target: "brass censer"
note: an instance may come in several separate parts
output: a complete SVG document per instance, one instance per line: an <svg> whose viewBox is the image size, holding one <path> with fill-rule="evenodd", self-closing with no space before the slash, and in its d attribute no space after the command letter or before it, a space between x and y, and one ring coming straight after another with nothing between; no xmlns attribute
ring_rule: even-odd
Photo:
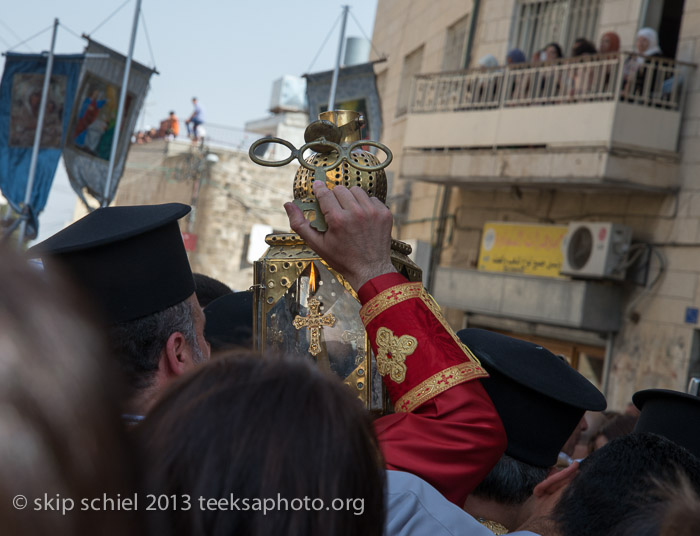
<svg viewBox="0 0 700 536"><path fill-rule="evenodd" d="M261 259L254 263L254 312L253 335L256 348L263 351L269 349L283 353L310 357L323 369L333 371L353 390L368 409L378 413L386 413L389 405L365 329L359 314L361 306L356 293L338 272L332 269L295 233L273 233L265 238L269 247ZM263 138L253 143L249 151L250 158L259 165L276 167L287 165L296 159L300 164L294 179L294 201L314 228L324 232L327 227L312 190L313 181L324 180L329 190L341 184L347 187L359 186L370 195L386 201L387 181L384 169L392 160L391 151L381 143L361 139L360 134L364 121L358 112L341 110L325 112L305 129L305 145L298 149L286 140L278 138ZM411 281L421 281L422 270L408 258L412 248L406 244L392 239L391 259L395 267ZM288 158L277 161L264 160L254 153L261 145L283 144L292 153ZM362 146L377 147L387 156L382 162Z"/></svg>

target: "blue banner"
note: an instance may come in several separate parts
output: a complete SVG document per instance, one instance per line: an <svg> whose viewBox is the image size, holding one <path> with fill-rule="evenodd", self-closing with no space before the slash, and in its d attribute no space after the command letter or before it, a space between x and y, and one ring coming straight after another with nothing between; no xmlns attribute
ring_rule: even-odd
<svg viewBox="0 0 700 536"><path fill-rule="evenodd" d="M15 210L20 210L25 197L32 150L37 124L48 55L7 53L4 71L0 85L0 189ZM36 217L45 206L66 137L84 56L80 55L54 55L53 64L30 207L30 213Z"/></svg>

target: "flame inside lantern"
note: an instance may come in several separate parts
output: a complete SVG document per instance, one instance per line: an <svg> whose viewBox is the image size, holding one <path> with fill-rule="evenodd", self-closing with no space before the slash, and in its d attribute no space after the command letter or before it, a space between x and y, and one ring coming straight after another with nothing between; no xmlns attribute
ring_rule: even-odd
<svg viewBox="0 0 700 536"><path fill-rule="evenodd" d="M310 263L309 286L309 291L311 295L315 294L316 290L316 277L317 277L315 269L314 264L313 262Z"/></svg>

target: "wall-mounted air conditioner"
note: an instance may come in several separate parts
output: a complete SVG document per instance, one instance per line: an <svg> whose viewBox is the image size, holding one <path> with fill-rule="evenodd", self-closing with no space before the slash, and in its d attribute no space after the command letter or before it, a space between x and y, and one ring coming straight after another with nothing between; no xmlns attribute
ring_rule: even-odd
<svg viewBox="0 0 700 536"><path fill-rule="evenodd" d="M620 224L599 222L570 222L569 229L562 243L563 259L561 274L581 278L622 280L625 276L626 265L625 261L629 250L632 237L632 230L628 227Z"/></svg>

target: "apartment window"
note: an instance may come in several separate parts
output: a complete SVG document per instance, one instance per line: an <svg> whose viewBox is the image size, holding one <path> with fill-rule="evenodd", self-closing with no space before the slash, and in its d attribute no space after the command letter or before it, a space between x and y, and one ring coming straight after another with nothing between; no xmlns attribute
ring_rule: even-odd
<svg viewBox="0 0 700 536"><path fill-rule="evenodd" d="M560 44L565 55L567 57L576 38L583 37L597 43L598 22L601 0L519 0L516 4L516 12L514 24L511 34L511 48L520 48L528 58L536 51L542 49L547 43L556 42Z"/></svg>
<svg viewBox="0 0 700 536"><path fill-rule="evenodd" d="M467 37L469 16L465 16L459 20L447 29L446 41L442 65L442 71L453 71L463 69L464 65Z"/></svg>
<svg viewBox="0 0 700 536"><path fill-rule="evenodd" d="M396 117L403 115L407 112L411 93L411 88L414 76L419 73L422 65L423 47L422 46L406 56L404 59L400 82L398 97Z"/></svg>

